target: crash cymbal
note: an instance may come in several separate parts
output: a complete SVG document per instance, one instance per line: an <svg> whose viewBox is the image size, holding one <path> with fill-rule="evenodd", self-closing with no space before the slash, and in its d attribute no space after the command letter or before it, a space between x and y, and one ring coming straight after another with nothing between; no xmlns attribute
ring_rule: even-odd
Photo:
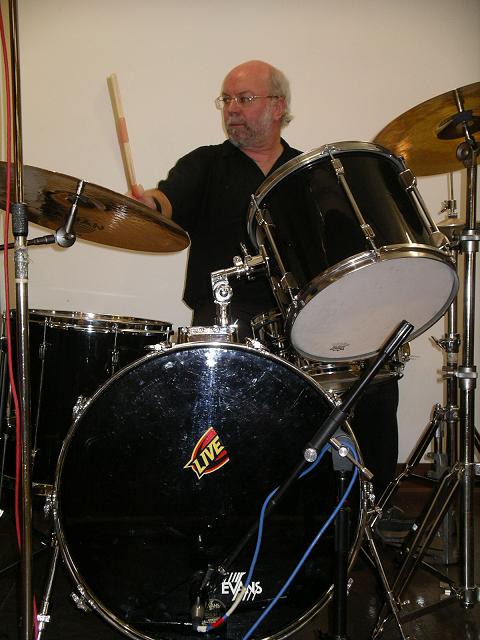
<svg viewBox="0 0 480 640"><path fill-rule="evenodd" d="M472 134L480 130L480 81L461 88L447 92L420 104L401 115L391 122L375 137L374 142L387 148L398 156L403 156L409 168L418 176L452 172L465 167L456 157L456 150L461 141L465 139L461 122L463 117L468 123ZM456 91L463 107L461 117L457 108Z"/></svg>
<svg viewBox="0 0 480 640"><path fill-rule="evenodd" d="M77 204L74 232L77 237L100 244L137 251L161 253L179 251L189 246L189 235L172 221L137 201L86 181ZM24 186L24 200L27 206L28 217L31 222L56 231L65 225L72 204L75 200L80 180L70 176L30 166L24 166L23 178ZM6 162L0 162L0 207L4 208L6 204Z"/></svg>

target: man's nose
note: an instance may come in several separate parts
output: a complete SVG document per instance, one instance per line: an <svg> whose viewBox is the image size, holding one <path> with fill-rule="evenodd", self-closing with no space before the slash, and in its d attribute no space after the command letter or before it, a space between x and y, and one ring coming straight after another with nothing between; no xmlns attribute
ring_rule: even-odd
<svg viewBox="0 0 480 640"><path fill-rule="evenodd" d="M226 111L229 113L233 113L238 112L240 108L238 103L236 99L232 98L225 106Z"/></svg>

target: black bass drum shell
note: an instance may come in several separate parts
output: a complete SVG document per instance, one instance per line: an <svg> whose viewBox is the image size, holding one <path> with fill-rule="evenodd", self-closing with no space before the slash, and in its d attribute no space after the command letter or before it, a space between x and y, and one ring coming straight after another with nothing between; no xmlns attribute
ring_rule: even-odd
<svg viewBox="0 0 480 640"><path fill-rule="evenodd" d="M58 463L55 488L55 521L62 555L74 579L91 606L110 623L131 638L198 638L191 625L192 599L209 565L219 566L257 519L265 497L291 473L308 441L332 410L332 400L313 380L280 358L239 344L184 344L143 358L125 368L100 388L77 418L67 436ZM225 626L207 636L241 639L279 590L335 506L337 487L332 455L328 452L317 468L296 483L266 522L261 551L250 590ZM330 527L289 588L254 637L283 637L307 622L325 602L333 580L333 535ZM207 616L213 619L230 608L241 579L250 566L255 539L242 550L223 576L207 592ZM354 506L350 558L359 546L362 510ZM362 485L356 484L352 505L361 503ZM346 437L354 441L347 424Z"/></svg>

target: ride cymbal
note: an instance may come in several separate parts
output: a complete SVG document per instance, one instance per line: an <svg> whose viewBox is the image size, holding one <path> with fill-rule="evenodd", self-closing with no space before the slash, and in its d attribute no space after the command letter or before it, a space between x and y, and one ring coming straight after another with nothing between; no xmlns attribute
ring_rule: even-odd
<svg viewBox="0 0 480 640"><path fill-rule="evenodd" d="M135 200L89 182L84 182L83 188L78 198L75 222L73 230L77 237L100 244L137 251L165 253L183 250L189 246L189 235L172 221ZM30 166L23 166L24 200L27 206L28 217L31 222L56 231L65 225L71 208L77 196L77 190L81 181L74 177ZM0 162L0 208L6 208L6 162Z"/></svg>
<svg viewBox="0 0 480 640"><path fill-rule="evenodd" d="M462 122L467 122L471 135L480 130L480 81L457 89L452 90L419 104L398 117L377 134L373 142L382 145L397 155L404 158L409 168L418 176L446 173L462 169L464 165L456 156L457 147L465 137ZM457 96L461 105L459 114Z"/></svg>

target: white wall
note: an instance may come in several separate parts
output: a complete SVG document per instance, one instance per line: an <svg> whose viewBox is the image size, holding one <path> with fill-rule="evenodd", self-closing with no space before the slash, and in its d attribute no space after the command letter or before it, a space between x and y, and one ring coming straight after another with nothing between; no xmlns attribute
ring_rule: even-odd
<svg viewBox="0 0 480 640"><path fill-rule="evenodd" d="M479 0L339 0L334 3L321 0L245 0L241 3L218 0L19 0L24 160L28 164L82 178L122 193L126 188L106 81L111 72L118 75L138 180L151 187L183 153L199 145L223 140L220 118L213 104L226 70L251 57L265 59L280 67L292 81L294 120L284 134L292 145L307 150L335 141L372 139L388 122L415 105L447 91L479 80L480 42L478 36L480 13ZM68 250L51 247L31 249L29 306L44 309L64 309L168 320L176 327L189 324L190 314L181 301L186 252L174 255L150 255L113 249L80 241ZM437 380L443 354L429 342L429 335L443 336L442 321L412 344L413 357L401 382L400 435L403 461L430 415L432 404L442 400L443 388ZM434 215L447 195L447 176L420 179L420 188ZM456 196L460 201L460 173L455 176ZM42 232L32 226L31 235Z"/></svg>

